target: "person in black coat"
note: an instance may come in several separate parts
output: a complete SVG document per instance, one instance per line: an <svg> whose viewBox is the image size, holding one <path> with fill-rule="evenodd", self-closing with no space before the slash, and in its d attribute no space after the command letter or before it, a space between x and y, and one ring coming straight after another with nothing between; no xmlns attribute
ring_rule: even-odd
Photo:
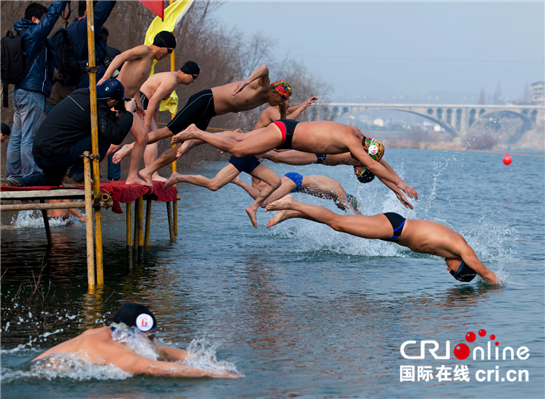
<svg viewBox="0 0 545 399"><path fill-rule="evenodd" d="M79 89L72 93L52 110L45 119L36 135L33 146L33 154L38 166L42 169L42 173L19 178L2 180L2 185L21 186L56 186L60 184L68 168L72 167L71 173L83 172L83 160L80 156L83 152L92 150L91 128L90 95L90 89ZM133 113L136 106L135 101L130 101L125 108L124 86L117 79L109 79L97 87L97 104L99 147L100 158L104 158L111 144L120 144L130 130L133 120ZM112 106L119 110L120 116L111 110Z"/></svg>

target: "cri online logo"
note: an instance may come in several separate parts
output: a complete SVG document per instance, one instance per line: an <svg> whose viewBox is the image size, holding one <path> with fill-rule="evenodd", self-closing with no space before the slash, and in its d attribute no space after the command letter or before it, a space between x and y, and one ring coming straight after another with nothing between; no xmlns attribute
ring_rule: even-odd
<svg viewBox="0 0 545 399"><path fill-rule="evenodd" d="M414 340L404 341L400 348L401 355L406 359L425 359L426 352L430 353L434 359L450 359L450 342L448 339L445 343L444 356L437 353L440 348L439 342L434 340L424 340L420 341L420 355L407 355L406 348L412 346L417 346L418 342ZM479 346L473 348L473 360L510 360L514 360L515 354L515 350L508 346L502 349L500 356L499 343L493 333L489 337L490 341L487 342L486 349ZM460 360L465 360L470 356L471 350L467 344L463 343L459 343L454 348L453 353L456 358ZM529 349L524 346L520 346L516 351L516 356L521 360L526 360L530 356ZM477 338L476 334L472 332L468 332L465 336L466 341L470 343L475 342ZM479 337L485 337L487 333L483 328L478 331ZM495 341L495 347L493 351L491 341Z"/></svg>
<svg viewBox="0 0 545 399"><path fill-rule="evenodd" d="M453 352L456 358L461 360L465 360L470 354L470 349L465 343L461 343L456 345ZM472 332L468 332L465 337L467 342L473 343L476 339L476 334ZM481 337L486 337L486 330L480 329L477 334ZM490 340L495 340L495 335L490 335ZM495 346L499 346L499 342L495 341Z"/></svg>

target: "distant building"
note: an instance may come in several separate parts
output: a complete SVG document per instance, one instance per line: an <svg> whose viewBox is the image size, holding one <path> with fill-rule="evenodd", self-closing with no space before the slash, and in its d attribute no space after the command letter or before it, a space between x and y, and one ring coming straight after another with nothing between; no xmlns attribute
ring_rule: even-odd
<svg viewBox="0 0 545 399"><path fill-rule="evenodd" d="M373 121L373 125L377 126L384 127L384 120L379 118L378 118Z"/></svg>
<svg viewBox="0 0 545 399"><path fill-rule="evenodd" d="M544 83L543 81L539 81L532 84L531 85L531 98L532 104L537 105L545 105L545 100Z"/></svg>

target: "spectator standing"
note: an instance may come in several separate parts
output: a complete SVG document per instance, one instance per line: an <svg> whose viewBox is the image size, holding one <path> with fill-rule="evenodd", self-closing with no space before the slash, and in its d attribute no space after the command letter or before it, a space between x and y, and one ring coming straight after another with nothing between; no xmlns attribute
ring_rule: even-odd
<svg viewBox="0 0 545 399"><path fill-rule="evenodd" d="M32 154L32 149L34 138L44 118L45 101L51 92L54 67L53 62L53 49L47 38L68 2L56 0L48 8L38 3L31 3L26 8L24 18L14 23L14 30L22 37L22 44L26 62L33 64L27 66L28 73L22 81L15 86L13 94L14 114L12 137L8 146L7 153L6 174L8 178L23 177L40 173Z"/></svg>

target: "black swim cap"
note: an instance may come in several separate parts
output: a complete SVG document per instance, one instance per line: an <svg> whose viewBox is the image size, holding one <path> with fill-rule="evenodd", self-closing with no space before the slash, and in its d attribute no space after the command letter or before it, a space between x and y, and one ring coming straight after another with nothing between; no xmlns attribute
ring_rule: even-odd
<svg viewBox="0 0 545 399"><path fill-rule="evenodd" d="M463 282L469 282L473 280L477 274L474 270L462 261L457 271L450 270L450 274L456 279Z"/></svg>
<svg viewBox="0 0 545 399"><path fill-rule="evenodd" d="M362 183L368 183L374 180L375 176L373 173L366 168L365 167L361 174L356 178Z"/></svg>
<svg viewBox="0 0 545 399"><path fill-rule="evenodd" d="M199 75L200 73L200 68L198 64L196 62L192 61L188 61L179 69L183 72L187 74L194 75Z"/></svg>
<svg viewBox="0 0 545 399"><path fill-rule="evenodd" d="M154 39L153 44L159 47L176 49L176 40L174 36L171 32L165 31L161 31L156 35Z"/></svg>
<svg viewBox="0 0 545 399"><path fill-rule="evenodd" d="M113 323L123 323L129 327L136 327L143 332L147 332L156 329L157 325L155 317L149 309L143 305L137 304L125 304L122 308L117 311L113 318Z"/></svg>

